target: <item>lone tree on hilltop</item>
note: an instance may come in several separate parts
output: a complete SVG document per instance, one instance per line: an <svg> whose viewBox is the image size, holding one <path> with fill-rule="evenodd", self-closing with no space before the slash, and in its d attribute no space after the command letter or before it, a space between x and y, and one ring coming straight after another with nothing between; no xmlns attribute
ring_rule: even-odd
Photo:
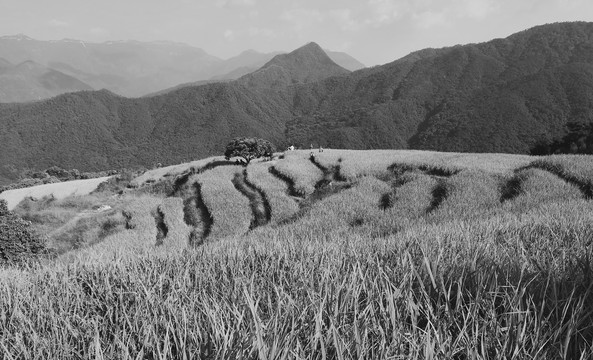
<svg viewBox="0 0 593 360"><path fill-rule="evenodd" d="M245 160L243 163L245 166L249 164L251 160L262 157L266 157L271 158L275 149L273 144L267 140L263 139L255 138L238 137L233 139L227 144L224 156L228 160L233 157L239 157Z"/></svg>
<svg viewBox="0 0 593 360"><path fill-rule="evenodd" d="M8 210L6 201L2 199L0 201L0 265L7 264L12 264L21 262L36 256L44 252L45 248L45 243L44 239L36 234L31 228L31 223L20 218L20 217Z"/></svg>

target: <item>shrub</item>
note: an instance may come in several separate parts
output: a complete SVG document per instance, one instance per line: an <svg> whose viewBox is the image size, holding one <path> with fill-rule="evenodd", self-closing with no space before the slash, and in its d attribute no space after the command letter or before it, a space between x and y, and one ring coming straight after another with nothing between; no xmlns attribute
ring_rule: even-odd
<svg viewBox="0 0 593 360"><path fill-rule="evenodd" d="M44 239L35 233L31 228L31 223L22 219L8 210L6 200L0 200L0 265L11 263L18 263L36 256L43 252L45 248L45 243Z"/></svg>

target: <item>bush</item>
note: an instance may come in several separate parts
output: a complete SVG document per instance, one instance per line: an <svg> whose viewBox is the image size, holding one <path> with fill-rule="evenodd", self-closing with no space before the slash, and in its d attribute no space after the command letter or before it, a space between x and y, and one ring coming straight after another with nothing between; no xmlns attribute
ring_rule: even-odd
<svg viewBox="0 0 593 360"><path fill-rule="evenodd" d="M239 137L232 140L227 144L224 156L228 160L232 157L240 157L244 159L244 163L245 165L249 164L251 160L262 157L272 158L274 150L274 145L267 140L256 138L251 138Z"/></svg>
<svg viewBox="0 0 593 360"><path fill-rule="evenodd" d="M28 260L42 253L45 249L45 243L44 239L35 233L31 228L31 223L22 219L8 210L6 200L0 200L0 265L18 263Z"/></svg>

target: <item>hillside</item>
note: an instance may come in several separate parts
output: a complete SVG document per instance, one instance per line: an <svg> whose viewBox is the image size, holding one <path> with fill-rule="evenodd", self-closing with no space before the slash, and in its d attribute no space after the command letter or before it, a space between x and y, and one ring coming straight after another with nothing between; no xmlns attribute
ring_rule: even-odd
<svg viewBox="0 0 593 360"><path fill-rule="evenodd" d="M391 63L350 73L337 65L315 44L309 44L289 54L278 55L257 71L230 82L183 88L163 95L139 99L126 99L105 91L70 94L40 103L0 105L0 173L4 182L14 178L24 168L42 169L53 165L85 171L138 165L151 166L158 162L169 164L200 157L221 154L225 143L234 136L255 136L270 139L281 148L291 144L307 147L312 143L334 148L400 148L444 150L450 151L527 153L538 143L563 139L573 123L591 124L593 108L593 23L560 23L541 26L509 36L484 43L418 51Z"/></svg>
<svg viewBox="0 0 593 360"><path fill-rule="evenodd" d="M446 151L466 151L527 153L537 141L548 141L564 136L569 122L590 122L593 105L590 101L593 84L593 23L560 23L537 27L508 37L484 43L418 52L383 66L357 72L348 78L330 79L303 88L298 95L304 106L296 106L304 114L288 123L287 137L298 143L320 142L332 147L432 149Z"/></svg>
<svg viewBox="0 0 593 360"><path fill-rule="evenodd" d="M73 77L31 61L26 61L16 65L11 65L7 60L0 61L0 102L4 103L9 102L18 102L35 101L52 97L63 93L89 90L93 90L90 86Z"/></svg>
<svg viewBox="0 0 593 360"><path fill-rule="evenodd" d="M585 359L593 357L593 309L591 241L593 237L593 158L573 155L541 157L507 154L448 153L412 150L330 150L310 154L309 150L286 151L269 161L254 160L246 167L215 157L150 171L132 180L124 176L88 195L22 201L11 214L4 208L0 216L0 227L19 216L36 231L47 236L47 253L35 266L12 266L0 255L0 326L3 354L13 358L112 358L329 359ZM10 245L13 256L24 253L9 236L4 235L0 253Z"/></svg>

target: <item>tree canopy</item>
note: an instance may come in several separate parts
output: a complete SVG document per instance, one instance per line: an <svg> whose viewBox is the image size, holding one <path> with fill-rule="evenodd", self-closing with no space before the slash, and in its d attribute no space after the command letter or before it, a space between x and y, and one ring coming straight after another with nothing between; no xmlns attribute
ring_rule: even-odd
<svg viewBox="0 0 593 360"><path fill-rule="evenodd" d="M258 138L237 137L233 139L227 144L224 156L228 160L233 157L239 157L243 159L245 164L249 164L251 160L262 157L272 157L273 153L275 149L273 144L267 140Z"/></svg>

